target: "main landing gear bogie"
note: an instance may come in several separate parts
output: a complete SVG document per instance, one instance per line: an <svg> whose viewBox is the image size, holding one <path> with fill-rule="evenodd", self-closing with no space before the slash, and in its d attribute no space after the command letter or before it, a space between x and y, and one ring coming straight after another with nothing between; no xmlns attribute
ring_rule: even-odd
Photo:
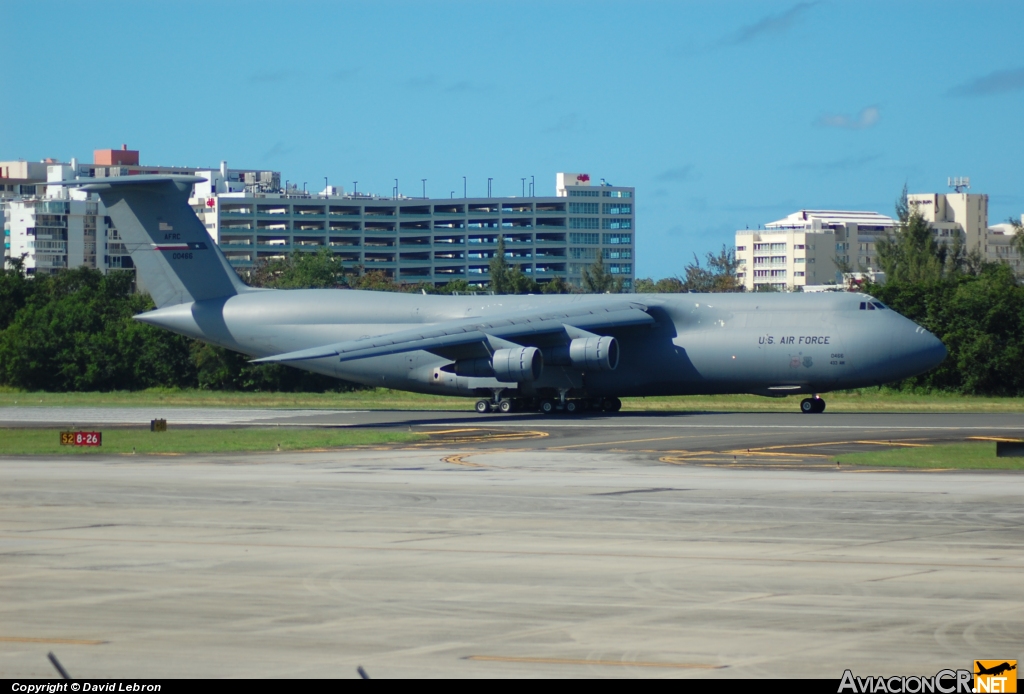
<svg viewBox="0 0 1024 694"><path fill-rule="evenodd" d="M545 414L550 414L561 412L572 415L578 414L586 411L595 412L606 412L611 413L618 412L621 408L621 399L614 398L580 399L566 399L563 404L553 399L542 399L538 404L537 410Z"/></svg>
<svg viewBox="0 0 1024 694"><path fill-rule="evenodd" d="M535 411L546 414L564 413L570 415L575 415L585 411L614 413L621 409L622 404L620 398L610 398L580 399L567 399L563 401L553 398L543 398L539 400L512 398L498 400L480 399L475 404L475 411L480 414L486 414L496 412L507 414L524 411Z"/></svg>
<svg viewBox="0 0 1024 694"><path fill-rule="evenodd" d="M806 414L821 413L825 411L826 404L824 399L816 396L812 398L806 398L801 401L800 406L801 412Z"/></svg>

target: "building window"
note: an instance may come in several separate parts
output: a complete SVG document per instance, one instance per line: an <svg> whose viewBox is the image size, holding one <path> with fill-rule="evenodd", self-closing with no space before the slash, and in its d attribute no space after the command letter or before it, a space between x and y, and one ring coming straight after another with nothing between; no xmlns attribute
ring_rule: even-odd
<svg viewBox="0 0 1024 694"><path fill-rule="evenodd" d="M619 198L631 198L632 196L631 191L604 191L604 197Z"/></svg>
<svg viewBox="0 0 1024 694"><path fill-rule="evenodd" d="M766 243L754 243L754 251L766 251L770 250L770 244Z"/></svg>
<svg viewBox="0 0 1024 694"><path fill-rule="evenodd" d="M805 258L804 258L799 257L794 259L795 264L804 264L805 262Z"/></svg>
<svg viewBox="0 0 1024 694"><path fill-rule="evenodd" d="M764 256L754 256L754 265L768 265L768 257Z"/></svg>
<svg viewBox="0 0 1024 694"><path fill-rule="evenodd" d="M741 252L746 251L746 246L737 246L736 249L737 252Z"/></svg>
<svg viewBox="0 0 1024 694"><path fill-rule="evenodd" d="M600 197L600 192L596 190L584 190L568 189L568 196L573 197Z"/></svg>
<svg viewBox="0 0 1024 694"><path fill-rule="evenodd" d="M569 214L598 214L599 210L599 203L579 202L569 202Z"/></svg>
<svg viewBox="0 0 1024 694"><path fill-rule="evenodd" d="M600 240L600 234L596 233L569 233L569 244L599 244Z"/></svg>
<svg viewBox="0 0 1024 694"><path fill-rule="evenodd" d="M630 249L607 249L603 249L602 255L604 259L610 259L614 260L623 259L632 259L632 253Z"/></svg>
<svg viewBox="0 0 1024 694"><path fill-rule="evenodd" d="M602 243L606 245L628 244L632 243L632 234L603 234L603 238Z"/></svg>
<svg viewBox="0 0 1024 694"><path fill-rule="evenodd" d="M786 278L786 270L770 270L770 276L774 278Z"/></svg>
<svg viewBox="0 0 1024 694"><path fill-rule="evenodd" d="M794 249L797 250L803 250L805 249L805 245L803 244L794 244Z"/></svg>
<svg viewBox="0 0 1024 694"><path fill-rule="evenodd" d="M786 243L770 243L771 247L770 250L774 252L786 252Z"/></svg>
<svg viewBox="0 0 1024 694"><path fill-rule="evenodd" d="M623 219L605 218L603 220L602 228L607 229L630 229L632 220L627 218Z"/></svg>
<svg viewBox="0 0 1024 694"><path fill-rule="evenodd" d="M630 204L614 203L605 203L603 206L603 214L632 214L632 207Z"/></svg>
<svg viewBox="0 0 1024 694"><path fill-rule="evenodd" d="M754 273L754 277L767 277L769 271L767 270L755 270Z"/></svg>
<svg viewBox="0 0 1024 694"><path fill-rule="evenodd" d="M569 248L569 258L576 260L592 260L597 258L597 248Z"/></svg>
<svg viewBox="0 0 1024 694"><path fill-rule="evenodd" d="M805 277L805 272L800 271L796 271L795 273L794 271L794 277Z"/></svg>
<svg viewBox="0 0 1024 694"><path fill-rule="evenodd" d="M632 264L614 264L610 266L610 274L631 274L632 270Z"/></svg>
<svg viewBox="0 0 1024 694"><path fill-rule="evenodd" d="M569 217L569 228L578 229L599 229L599 218L595 217Z"/></svg>

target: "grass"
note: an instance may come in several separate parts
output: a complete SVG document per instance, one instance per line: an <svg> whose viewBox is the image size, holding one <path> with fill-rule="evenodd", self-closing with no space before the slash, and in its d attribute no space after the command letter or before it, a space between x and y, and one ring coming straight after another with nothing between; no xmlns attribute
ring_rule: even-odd
<svg viewBox="0 0 1024 694"><path fill-rule="evenodd" d="M256 408L395 410L472 410L472 399L410 393L384 389L363 390L344 393L248 393L194 390L156 389L134 392L42 393L0 388L0 406L150 407L154 406ZM825 395L829 412L1024 412L1024 398L975 397L950 394L920 395L872 388ZM623 399L623 410L629 412L741 411L750 412L797 412L800 396L766 398L749 395L628 398Z"/></svg>
<svg viewBox="0 0 1024 694"><path fill-rule="evenodd" d="M937 469L985 469L1024 470L1024 457L996 458L996 442L969 442L908 448L894 448L869 452L845 454L837 457L843 465Z"/></svg>
<svg viewBox="0 0 1024 694"><path fill-rule="evenodd" d="M170 428L165 432L151 432L146 428L102 428L102 447L60 446L60 430L48 429L0 429L0 455L77 454L130 454L134 451L138 454L174 454L261 451L291 450L331 449L348 446L401 443L422 440L423 436L411 433L372 429L276 428L269 430L254 428Z"/></svg>

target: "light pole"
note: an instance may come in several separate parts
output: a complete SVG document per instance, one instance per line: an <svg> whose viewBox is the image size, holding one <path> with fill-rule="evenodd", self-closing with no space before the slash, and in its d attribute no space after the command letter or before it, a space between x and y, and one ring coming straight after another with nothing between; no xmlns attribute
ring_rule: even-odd
<svg viewBox="0 0 1024 694"><path fill-rule="evenodd" d="M304 182L303 185L303 191L304 195L306 193L307 183L308 182Z"/></svg>
<svg viewBox="0 0 1024 694"><path fill-rule="evenodd" d="M451 193L451 197L453 200L454 196L454 190L452 190Z"/></svg>
<svg viewBox="0 0 1024 694"><path fill-rule="evenodd" d="M354 181L353 184L353 195L357 195L357 189L358 181Z"/></svg>
<svg viewBox="0 0 1024 694"><path fill-rule="evenodd" d="M521 178L522 184L522 194L524 198L525 196L525 177L523 177Z"/></svg>
<svg viewBox="0 0 1024 694"><path fill-rule="evenodd" d="M493 178L488 177L490 178L486 179L488 180L488 184L487 193L489 199L491 197L492 185Z"/></svg>
<svg viewBox="0 0 1024 694"><path fill-rule="evenodd" d="M397 199L399 194L399 179L395 177L394 195L395 199Z"/></svg>
<svg viewBox="0 0 1024 694"><path fill-rule="evenodd" d="M464 184L464 198L468 197L467 196L467 181L466 176L463 176Z"/></svg>
<svg viewBox="0 0 1024 694"><path fill-rule="evenodd" d="M286 183L284 192L286 196L288 193L289 186L290 180L286 179Z"/></svg>
<svg viewBox="0 0 1024 694"><path fill-rule="evenodd" d="M325 184L325 189L324 194L325 192L325 197L328 197L329 195L328 177L324 176Z"/></svg>
<svg viewBox="0 0 1024 694"><path fill-rule="evenodd" d="M425 183L427 179L423 178L425 179L421 179L421 180L423 187L423 193L422 198L426 199L425 187Z"/></svg>
<svg viewBox="0 0 1024 694"><path fill-rule="evenodd" d="M535 178L532 174L531 177L531 197L535 197Z"/></svg>

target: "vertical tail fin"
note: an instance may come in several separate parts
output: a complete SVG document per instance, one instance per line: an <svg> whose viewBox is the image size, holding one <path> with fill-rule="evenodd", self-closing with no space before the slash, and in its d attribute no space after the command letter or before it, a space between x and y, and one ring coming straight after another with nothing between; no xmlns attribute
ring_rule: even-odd
<svg viewBox="0 0 1024 694"><path fill-rule="evenodd" d="M193 184L205 179L191 176L138 175L130 177L68 181L63 185L79 186L84 190L98 193L113 223L126 245L141 281L159 307L227 297L247 291L248 287L241 281L188 203L189 194Z"/></svg>

